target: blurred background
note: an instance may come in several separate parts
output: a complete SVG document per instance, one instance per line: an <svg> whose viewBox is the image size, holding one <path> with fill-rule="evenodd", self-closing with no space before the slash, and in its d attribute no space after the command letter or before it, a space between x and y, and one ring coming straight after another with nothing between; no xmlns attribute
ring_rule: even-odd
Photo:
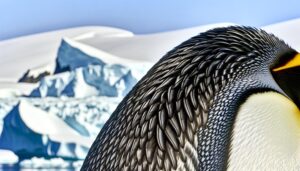
<svg viewBox="0 0 300 171"><path fill-rule="evenodd" d="M79 170L84 159L93 141L118 104L132 88L162 56L177 45L193 36L213 28L234 25L244 25L258 27L276 35L296 49L300 51L300 18L299 1L294 0L278 1L263 1L255 0L242 2L237 0L221 1L200 1L192 0L182 1L166 0L162 1L118 0L87 0L83 1L75 0L53 0L49 1L31 0L24 1L8 0L0 0L0 170Z"/></svg>

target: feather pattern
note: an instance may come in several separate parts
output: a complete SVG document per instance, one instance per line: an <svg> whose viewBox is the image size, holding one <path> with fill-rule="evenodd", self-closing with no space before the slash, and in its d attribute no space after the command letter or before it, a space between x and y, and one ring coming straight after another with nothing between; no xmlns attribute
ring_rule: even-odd
<svg viewBox="0 0 300 171"><path fill-rule="evenodd" d="M209 111L213 103L214 95L220 91L230 82L236 78L245 65L252 63L252 59L272 48L281 48L281 41L274 36L270 35L263 31L248 27L235 27L222 28L214 29L196 36L188 40L167 53L146 75L123 100L102 129L91 148L81 170L171 170L198 170L199 163L197 150L203 142L198 142L197 133L206 126L210 117ZM263 57L259 60L264 60Z"/></svg>

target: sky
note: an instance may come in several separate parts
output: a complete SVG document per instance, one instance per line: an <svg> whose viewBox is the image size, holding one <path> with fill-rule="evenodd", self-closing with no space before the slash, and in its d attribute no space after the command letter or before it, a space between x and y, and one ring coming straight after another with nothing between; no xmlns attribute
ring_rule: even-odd
<svg viewBox="0 0 300 171"><path fill-rule="evenodd" d="M258 27L278 22L300 17L300 1L298 0L235 0L147 0L72 0L0 0L0 40L3 40L24 35L66 28L81 26L93 26L97 25L110 26L126 29L138 34L144 34L178 29L220 22L231 22L239 24Z"/></svg>

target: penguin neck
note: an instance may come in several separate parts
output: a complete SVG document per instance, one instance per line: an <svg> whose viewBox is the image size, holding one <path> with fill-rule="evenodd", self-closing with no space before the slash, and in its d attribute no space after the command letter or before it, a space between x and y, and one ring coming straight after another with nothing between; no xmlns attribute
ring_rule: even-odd
<svg viewBox="0 0 300 171"><path fill-rule="evenodd" d="M198 149L197 147L199 164L198 168L201 170L225 170L227 166L227 162L229 150L230 136L232 129L236 113L238 109L239 103L244 97L246 91L245 86L238 85L234 86L226 87L215 96L211 107L208 114L208 119L206 127L201 127L198 132Z"/></svg>
<svg viewBox="0 0 300 171"><path fill-rule="evenodd" d="M267 93L260 93L250 96L240 108L237 114L231 136L230 149L230 153L228 159L228 170L242 170L243 168L247 168L247 170L300 170L300 114L298 108L288 99L280 94L272 92Z"/></svg>

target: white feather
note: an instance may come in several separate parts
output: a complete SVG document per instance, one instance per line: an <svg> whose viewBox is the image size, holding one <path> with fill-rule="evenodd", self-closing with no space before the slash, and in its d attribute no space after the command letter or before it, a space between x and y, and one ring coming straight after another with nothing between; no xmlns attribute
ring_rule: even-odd
<svg viewBox="0 0 300 171"><path fill-rule="evenodd" d="M231 145L230 154L228 162L228 170L277 170L300 170L300 112L293 102L278 93L270 92L268 93L261 93L250 96L241 107L236 118L231 139Z"/></svg>

